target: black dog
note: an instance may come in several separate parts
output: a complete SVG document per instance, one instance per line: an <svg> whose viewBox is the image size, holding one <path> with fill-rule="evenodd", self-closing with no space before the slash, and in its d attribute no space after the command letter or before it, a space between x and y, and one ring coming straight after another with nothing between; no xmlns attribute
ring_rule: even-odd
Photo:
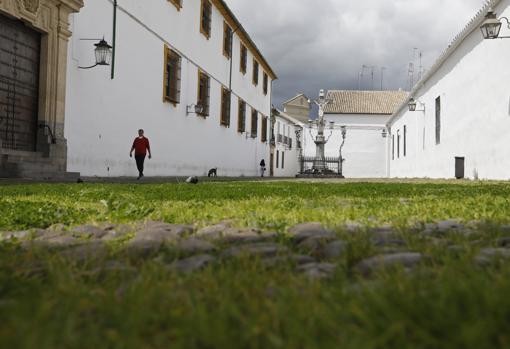
<svg viewBox="0 0 510 349"><path fill-rule="evenodd" d="M217 177L217 168L214 168L210 169L208 173L208 177Z"/></svg>

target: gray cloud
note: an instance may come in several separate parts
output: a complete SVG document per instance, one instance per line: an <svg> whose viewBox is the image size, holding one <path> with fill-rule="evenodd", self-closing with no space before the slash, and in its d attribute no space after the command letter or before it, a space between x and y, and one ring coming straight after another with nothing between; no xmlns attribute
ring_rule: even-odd
<svg viewBox="0 0 510 349"><path fill-rule="evenodd" d="M380 67L385 67L384 89L407 89L409 85L408 73L409 63L414 60L417 80L419 67L418 52L423 51L423 68L430 67L452 39L456 35L483 4L484 0L291 0L226 0L231 8L257 44L280 78L274 85L274 104L277 105L301 91L314 98L319 89L358 89L358 75L362 65L374 66L374 87L380 89ZM365 70L361 89L371 89L371 68Z"/></svg>

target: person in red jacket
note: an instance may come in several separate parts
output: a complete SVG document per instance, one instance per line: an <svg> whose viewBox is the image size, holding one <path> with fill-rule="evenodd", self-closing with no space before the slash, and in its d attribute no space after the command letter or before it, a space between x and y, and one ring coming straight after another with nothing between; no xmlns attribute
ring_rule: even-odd
<svg viewBox="0 0 510 349"><path fill-rule="evenodd" d="M135 158L139 174L138 181L145 175L143 174L144 168L144 162L148 152L149 159L151 159L151 152L149 140L144 136L144 130L140 129L138 132L138 137L134 141L130 153L130 157L134 156L133 155L133 150L135 153Z"/></svg>

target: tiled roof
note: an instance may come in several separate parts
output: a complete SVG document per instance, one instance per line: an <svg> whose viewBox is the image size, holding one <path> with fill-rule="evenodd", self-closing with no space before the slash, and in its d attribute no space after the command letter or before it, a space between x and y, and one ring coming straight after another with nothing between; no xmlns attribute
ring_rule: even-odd
<svg viewBox="0 0 510 349"><path fill-rule="evenodd" d="M334 114L384 114L389 115L393 114L396 110L406 99L409 94L405 91L347 91L329 90L326 98L331 98L334 102L326 106L325 113Z"/></svg>

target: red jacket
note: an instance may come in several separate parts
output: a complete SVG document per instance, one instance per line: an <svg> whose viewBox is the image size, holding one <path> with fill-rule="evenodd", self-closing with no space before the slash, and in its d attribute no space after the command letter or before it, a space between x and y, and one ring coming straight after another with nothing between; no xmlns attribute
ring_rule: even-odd
<svg viewBox="0 0 510 349"><path fill-rule="evenodd" d="M135 155L146 155L148 150L150 153L150 146L149 141L147 138L143 137L142 138L138 137L134 140L132 148L135 150Z"/></svg>

